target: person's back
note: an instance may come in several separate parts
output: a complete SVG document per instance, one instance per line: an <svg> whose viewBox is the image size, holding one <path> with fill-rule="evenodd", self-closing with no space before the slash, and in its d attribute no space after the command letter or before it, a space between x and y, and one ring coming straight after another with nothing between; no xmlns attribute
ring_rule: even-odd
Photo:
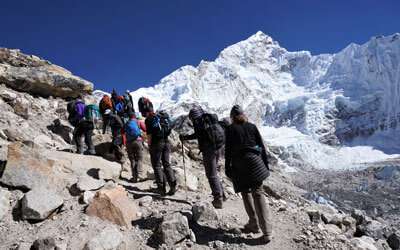
<svg viewBox="0 0 400 250"><path fill-rule="evenodd" d="M236 124L236 123L229 125L226 129L226 140L230 142L232 149L233 152L237 152L238 153L246 148L249 148L257 146L260 141L260 139L258 136L257 127L253 124L249 122L245 122L241 124ZM235 156L235 153L232 154Z"/></svg>

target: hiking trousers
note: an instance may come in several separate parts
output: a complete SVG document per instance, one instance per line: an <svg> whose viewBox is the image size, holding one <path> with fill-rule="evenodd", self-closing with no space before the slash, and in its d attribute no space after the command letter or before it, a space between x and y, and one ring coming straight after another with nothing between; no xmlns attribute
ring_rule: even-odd
<svg viewBox="0 0 400 250"><path fill-rule="evenodd" d="M134 140L135 141L128 142L126 148L127 148L128 156L129 159L131 164L132 176L134 180L137 180L138 178L142 178L143 173L142 172L143 149L143 143L142 141Z"/></svg>
<svg viewBox="0 0 400 250"><path fill-rule="evenodd" d="M87 147L88 152L91 154L95 154L95 150L92 139L94 127L92 123L85 121L79 123L74 132L74 141L77 147L77 153L81 154L85 152L84 151L82 140L82 137L84 137L84 140Z"/></svg>
<svg viewBox="0 0 400 250"><path fill-rule="evenodd" d="M272 235L272 223L270 217L269 209L268 205L266 201L265 194L262 188L261 184L253 188L241 193L244 204L244 206L249 218L249 224L252 226L259 227L264 235Z"/></svg>
<svg viewBox="0 0 400 250"><path fill-rule="evenodd" d="M205 169L206 176L208 180L210 187L212 191L212 195L216 198L222 198L223 196L223 189L221 180L218 173L218 164L219 152L218 150L210 149L206 149L208 150L203 150L202 155L203 153L203 162Z"/></svg>
<svg viewBox="0 0 400 250"><path fill-rule="evenodd" d="M174 173L170 165L170 157L171 145L168 140L161 140L151 144L150 149L150 153L152 166L154 170L157 186L160 188L165 187L167 181L170 186L176 184L176 178Z"/></svg>

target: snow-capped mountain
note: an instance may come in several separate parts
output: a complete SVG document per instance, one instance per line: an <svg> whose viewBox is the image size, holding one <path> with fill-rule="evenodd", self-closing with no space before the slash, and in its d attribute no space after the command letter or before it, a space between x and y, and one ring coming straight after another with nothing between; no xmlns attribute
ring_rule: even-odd
<svg viewBox="0 0 400 250"><path fill-rule="evenodd" d="M252 121L268 128L265 133L271 137L270 131L275 131L278 137L282 133L288 133L287 128L294 130L290 134L303 139L299 140L300 145L309 139L316 143L316 147L331 147L326 145L352 146L359 156L354 162L365 162L361 153L369 154L371 160L384 158L386 155L371 148L354 146L371 146L386 153L400 153L400 144L397 139L399 134L397 125L400 121L400 115L398 110L400 99L400 34L383 37L375 37L363 45L352 44L336 54L311 55L309 51L289 52L270 37L262 32L258 32L246 40L225 48L213 62L202 61L197 67L184 66L165 77L154 87L139 89L132 93L135 100L142 96L147 96L152 100L157 108L171 110L174 116L178 116L187 112L193 102L199 103L206 109L217 113L221 116L228 116L231 105L238 104L243 106ZM321 163L312 161L308 164L317 165ZM279 139L275 143L280 146Z"/></svg>

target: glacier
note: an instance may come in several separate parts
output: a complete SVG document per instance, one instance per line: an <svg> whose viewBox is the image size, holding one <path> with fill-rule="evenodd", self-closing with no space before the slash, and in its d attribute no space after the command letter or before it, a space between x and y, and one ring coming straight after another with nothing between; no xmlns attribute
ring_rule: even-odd
<svg viewBox="0 0 400 250"><path fill-rule="evenodd" d="M359 167L367 163L397 157L400 152L400 143L397 139L400 135L400 34L374 37L363 45L351 44L336 54L313 55L308 51L290 52L269 36L260 31L247 39L225 48L214 61L201 61L198 66L183 66L165 77L152 87L141 88L131 93L135 101L142 96L149 97L156 108L169 110L174 117L186 114L193 103L199 103L208 111L217 113L221 118L229 115L230 108L235 104L242 105L251 122L255 122L260 128L267 144L281 149L279 157L281 164L288 166L341 169Z"/></svg>

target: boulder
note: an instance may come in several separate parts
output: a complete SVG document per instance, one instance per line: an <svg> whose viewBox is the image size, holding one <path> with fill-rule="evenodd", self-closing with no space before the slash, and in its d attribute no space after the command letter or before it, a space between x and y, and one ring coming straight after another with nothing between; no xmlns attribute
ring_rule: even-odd
<svg viewBox="0 0 400 250"><path fill-rule="evenodd" d="M40 221L46 219L50 215L58 208L64 203L63 198L57 194L52 190L45 188L36 188L26 193L22 200L21 204L22 218L27 220L31 220Z"/></svg>
<svg viewBox="0 0 400 250"><path fill-rule="evenodd" d="M129 228L132 226L132 221L137 219L138 207L133 201L128 198L126 190L121 186L117 186L115 187L106 187L98 191L89 206L87 207L86 212L89 216L95 216L101 219L109 221L118 225L123 226Z"/></svg>
<svg viewBox="0 0 400 250"><path fill-rule="evenodd" d="M102 230L100 233L86 243L84 249L82 250L115 250L119 249L119 248L123 242L123 236L121 232L114 226L110 225Z"/></svg>
<svg viewBox="0 0 400 250"><path fill-rule="evenodd" d="M198 178L194 175L192 174L188 171L186 171L186 184L185 181L185 174L183 169L178 168L174 168L178 182L179 186L183 187L184 189L186 185L187 190L192 191L197 191L199 183L198 182Z"/></svg>
<svg viewBox="0 0 400 250"><path fill-rule="evenodd" d="M0 187L0 222L6 214L7 214L10 209L10 200L11 194L8 190L2 189Z"/></svg>
<svg viewBox="0 0 400 250"><path fill-rule="evenodd" d="M400 231L396 231L398 232L393 233L388 237L387 241L389 245L393 250L397 250L400 249Z"/></svg>
<svg viewBox="0 0 400 250"><path fill-rule="evenodd" d="M197 222L197 223L210 222L214 222L218 220L218 216L214 208L211 204L207 203L204 203L200 204L196 204L192 206L192 208L193 220Z"/></svg>
<svg viewBox="0 0 400 250"><path fill-rule="evenodd" d="M148 196L144 196L136 200L136 202L140 205L138 206L149 207L153 201L153 198L152 197L147 195Z"/></svg>
<svg viewBox="0 0 400 250"><path fill-rule="evenodd" d="M191 232L189 227L188 220L185 216L178 212L176 212L171 214L167 214L163 219L162 223L159 226L158 231L160 238L161 242L170 246L182 241L185 239L190 237Z"/></svg>
<svg viewBox="0 0 400 250"><path fill-rule="evenodd" d="M353 238L350 242L353 247L354 250L378 250L374 244L375 244L374 238L373 240L372 238L365 236L360 237L362 238Z"/></svg>
<svg viewBox="0 0 400 250"><path fill-rule="evenodd" d="M87 175L83 175L85 176L80 176L76 185L79 191L83 192L88 191L97 190L104 186L105 185L105 181L101 179L94 179L94 178Z"/></svg>
<svg viewBox="0 0 400 250"><path fill-rule="evenodd" d="M8 146L8 157L6 166L4 170L2 178L0 180L5 185L17 188L25 189L29 190L35 187L50 186L58 182L53 174L54 161L42 157L36 149L21 143L13 143Z"/></svg>
<svg viewBox="0 0 400 250"><path fill-rule="evenodd" d="M4 83L8 86L19 91L27 92L34 95L38 95L46 97L51 96L55 96L64 98L71 97L76 97L81 94L90 93L93 91L93 84L76 76L72 75L72 73L61 67L54 65L47 61L38 58L34 56L25 55L18 50L12 50L4 48L0 48L0 82Z"/></svg>
<svg viewBox="0 0 400 250"><path fill-rule="evenodd" d="M321 216L320 211L316 210L318 209L309 208L306 210L306 214L307 213L309 217L311 222L319 222L321 220Z"/></svg>
<svg viewBox="0 0 400 250"><path fill-rule="evenodd" d="M82 195L81 197L81 201L85 204L90 204L92 201L96 193L92 191L85 191Z"/></svg>
<svg viewBox="0 0 400 250"><path fill-rule="evenodd" d="M341 226L343 218L343 215L337 213L323 212L321 214L321 219L327 224L333 224L339 226Z"/></svg>
<svg viewBox="0 0 400 250"><path fill-rule="evenodd" d="M374 239L380 239L384 238L384 231L386 226L383 224L375 220L370 220L372 221L365 222L362 224L357 226L357 228L358 232L362 235L368 236Z"/></svg>
<svg viewBox="0 0 400 250"><path fill-rule="evenodd" d="M365 212L357 209L354 209L351 214L352 217L356 220L356 224L358 225L363 223L366 219L366 215Z"/></svg>

